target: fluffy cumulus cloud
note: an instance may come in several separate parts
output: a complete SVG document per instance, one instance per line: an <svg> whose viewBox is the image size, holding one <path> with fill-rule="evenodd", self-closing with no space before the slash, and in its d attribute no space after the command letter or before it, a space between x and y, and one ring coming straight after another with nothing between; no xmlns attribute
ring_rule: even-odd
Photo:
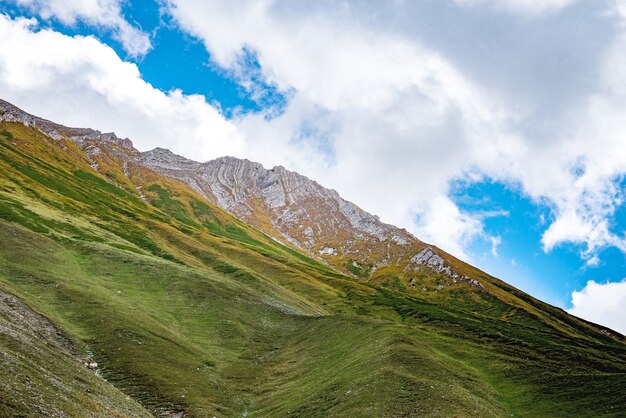
<svg viewBox="0 0 626 418"><path fill-rule="evenodd" d="M593 281L589 281L584 289L578 292L572 293L572 308L567 311L572 314L596 323L600 323L626 335L626 280L616 283L607 283L603 284Z"/></svg>
<svg viewBox="0 0 626 418"><path fill-rule="evenodd" d="M585 243L587 247L582 254L592 264L597 262L596 249L607 246L614 246L626 253L626 241L623 234L611 230L611 221L616 209L623 204L624 194L623 182L626 171L626 123L626 61L623 52L626 47L626 10L622 1L616 1L614 11L620 22L620 30L602 56L597 69L597 86L577 106L573 106L563 120L567 135L553 142L564 150L560 162L560 178L556 181L540 181L536 179L532 184L533 192L550 198L556 209L556 217L543 236L544 247L548 250L562 242Z"/></svg>
<svg viewBox="0 0 626 418"><path fill-rule="evenodd" d="M626 251L625 239L610 228L611 218L622 200L620 182L626 167L624 97L623 28L619 2L601 1L590 3L561 0L455 1L456 8L427 1L417 5L398 1L387 9L375 3L317 2L304 8L277 1L248 2L238 1L204 3L192 0L170 0L170 11L185 30L203 40L217 64L237 74L245 73L244 51L254 51L266 82L293 94L284 114L270 120L256 114L236 120L243 134L271 147L255 150L254 156L266 163L281 162L321 180L387 221L405 226L420 236L464 256L463 250L473 237L484 236L479 218L460 212L447 197L450 179L473 176L518 184L529 197L552 208L553 218L542 239L546 252L567 241L582 245L581 256L591 264L597 263L597 250L612 245ZM441 7L446 7L446 19L452 21L449 32L438 32L419 20L421 15L441 13ZM528 13L504 15L495 26L487 10L465 16L468 7L485 3L497 8ZM453 43L467 42L468 37L476 43L462 46L472 54L454 48ZM480 37L486 24L492 26L488 40ZM453 38L455 32L473 35ZM306 159L297 153L307 149Z"/></svg>
<svg viewBox="0 0 626 418"><path fill-rule="evenodd" d="M267 164L285 164L339 190L342 194L370 211L380 214L385 221L405 226L420 236L464 256L463 244L482 230L480 223L468 215L462 214L446 196L448 180L461 174L472 162L482 158L498 158L501 150L485 145L502 141L496 134L502 122L500 104L469 81L446 59L423 43L390 31L373 31L359 19L353 19L352 10L344 4L325 3L324 7L309 6L303 10L292 8L287 3L261 2L251 3L175 1L171 5L171 12L186 30L202 39L218 64L238 74L243 72L241 56L244 50L254 50L266 82L292 94L289 104L283 114L270 120L261 115L247 115L236 120L244 136L256 138L253 157ZM436 233L437 227L446 224L444 217L449 221L447 232Z"/></svg>
<svg viewBox="0 0 626 418"><path fill-rule="evenodd" d="M20 6L25 7L37 14L44 19L54 18L66 25L75 25L79 20L93 26L97 26L112 30L114 36L131 56L141 56L146 54L151 47L149 35L132 25L122 16L120 0L10 0Z"/></svg>
<svg viewBox="0 0 626 418"><path fill-rule="evenodd" d="M420 238L427 242L436 242L441 246L459 257L467 258L466 250L468 242L481 233L482 227L479 220L467 214L462 213L454 203L446 196L441 195L434 197L423 210L417 226L420 232ZM499 243L497 237L490 237L493 245L493 251L495 252Z"/></svg>
<svg viewBox="0 0 626 418"><path fill-rule="evenodd" d="M90 127L107 131L114 128L119 136L129 136L140 149L147 149L157 146L166 147L180 153L210 157L240 153L243 143L236 127L222 116L217 109L208 104L203 96L195 95L187 96L178 91L163 93L142 80L136 65L121 60L112 49L92 37L71 37L49 30L36 30L36 21L27 19L13 19L0 14L0 77L0 96L30 112L70 126Z"/></svg>

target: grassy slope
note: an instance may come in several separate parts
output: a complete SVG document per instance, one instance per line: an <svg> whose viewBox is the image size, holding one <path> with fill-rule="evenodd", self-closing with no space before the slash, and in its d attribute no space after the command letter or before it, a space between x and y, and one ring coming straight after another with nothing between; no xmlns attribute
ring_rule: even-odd
<svg viewBox="0 0 626 418"><path fill-rule="evenodd" d="M145 417L150 416L149 412L110 384L100 378L83 366L83 358L67 340L57 333L48 321L35 313L14 297L5 293L0 293L0 345L2 349L0 360L0 417L34 415L50 417L75 416L104 416L115 417L130 416Z"/></svg>
<svg viewBox="0 0 626 418"><path fill-rule="evenodd" d="M81 352L92 351L104 377L155 414L182 410L197 416L329 415L374 416L422 415L493 416L617 416L625 414L626 350L623 344L600 334L595 328L535 300L493 278L484 277L488 292L478 292L462 284L437 292L408 292L402 277L378 285L348 279L280 245L213 206L183 186L139 167L124 167L114 153L103 149L98 161L100 177L74 143L52 141L17 123L0 125L0 264L0 290L12 293L59 326ZM21 370L0 368L0 381ZM0 393L0 405L10 403L10 390ZM61 404L61 398L42 389L50 402ZM136 187L140 187L150 203L143 202ZM2 340L2 352L11 348ZM69 385L79 384L68 375Z"/></svg>

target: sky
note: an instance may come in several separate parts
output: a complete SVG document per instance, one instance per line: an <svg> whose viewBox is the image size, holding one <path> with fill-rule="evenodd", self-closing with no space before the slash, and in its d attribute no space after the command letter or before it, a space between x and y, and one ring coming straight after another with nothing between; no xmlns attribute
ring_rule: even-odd
<svg viewBox="0 0 626 418"><path fill-rule="evenodd" d="M164 148L201 162L227 154L297 171L340 193L364 209L543 300L584 318L626 333L626 204L626 0L459 0L321 1L83 0L0 0L0 96L29 112L66 125L93 128L131 138L138 149Z"/></svg>

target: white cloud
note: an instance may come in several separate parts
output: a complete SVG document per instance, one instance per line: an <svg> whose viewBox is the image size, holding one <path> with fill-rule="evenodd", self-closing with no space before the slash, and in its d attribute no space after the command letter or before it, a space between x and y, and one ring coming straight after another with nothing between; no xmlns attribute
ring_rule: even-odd
<svg viewBox="0 0 626 418"><path fill-rule="evenodd" d="M241 59L244 49L256 53L264 80L292 94L283 114L269 119L263 114L240 115L229 123L200 96L185 96L179 92L161 93L142 80L135 66L122 62L112 51L91 38L68 38L45 31L31 34L25 28L4 22L7 32L15 31L25 38L2 44L2 96L36 113L69 124L115 130L134 139L139 147L165 146L194 159L207 159L224 153L272 164L281 164L308 175L389 222L408 228L415 234L465 258L468 244L477 237L490 240L483 232L481 215L462 213L447 196L451 180L459 178L487 178L514 183L531 198L553 208L542 242L547 251L567 241L584 245L581 255L593 265L599 248L616 245L626 251L623 238L609 227L611 219L622 198L617 182L626 169L626 153L621 132L626 132L625 74L622 55L626 42L621 35L601 44L593 71L594 83L571 102L551 103L561 97L560 91L548 96L545 108L536 106L531 93L551 89L549 84L515 94L497 88L490 73L478 78L452 56L445 55L401 23L413 19L408 3L398 2L383 10L378 3L313 2L305 6L267 0L258 2L201 2L190 0L171 0L170 10L185 30L203 39L215 62L243 78L247 68ZM53 13L61 21L97 16L92 11L119 2L40 2L24 0L37 6L42 16ZM437 233L445 213L452 228ZM541 67L530 78L540 83ZM553 7L568 5L564 2L542 2ZM569 66L563 66L563 75L572 73ZM546 116L544 108L558 109ZM515 77L508 72L497 77Z"/></svg>
<svg viewBox="0 0 626 418"><path fill-rule="evenodd" d="M176 1L171 11L188 31L203 39L217 63L238 73L242 72L240 55L245 47L254 50L268 82L294 93L284 114L269 121L261 115L247 115L236 121L246 137L256 138L248 156L267 164L284 164L338 190L346 197L382 217L386 221L403 226L462 257L467 256L461 244L480 231L479 222L466 215L458 216L449 237L435 233L434 224L442 217L427 209L438 210L441 196L445 196L449 179L460 175L478 153L484 158L496 158L500 151L486 144L502 141L494 136L494 127L500 123L498 104L470 83L445 59L419 42L391 33L375 32L348 18L341 6L336 9L298 11L273 2L258 2L249 8L240 3ZM300 134L311 126L320 131L304 137ZM448 198L446 207L454 204ZM416 224L415 216L423 217Z"/></svg>
<svg viewBox="0 0 626 418"><path fill-rule="evenodd" d="M551 12L559 10L575 2L577 0L454 0L457 4L465 6L477 6L487 4L497 9L509 12L529 14L533 15L547 12Z"/></svg>
<svg viewBox="0 0 626 418"><path fill-rule="evenodd" d="M91 25L111 29L115 38L121 42L126 52L135 57L145 55L151 47L150 38L147 34L129 23L122 15L120 0L10 0L21 6L26 7L32 12L37 14L44 19L54 18L66 25L75 25L79 20Z"/></svg>
<svg viewBox="0 0 626 418"><path fill-rule="evenodd" d="M498 248L501 243L501 237L499 236L492 236L488 238L491 244L491 253L494 257L498 257Z"/></svg>
<svg viewBox="0 0 626 418"><path fill-rule="evenodd" d="M91 37L69 37L50 30L33 31L34 20L12 19L0 14L0 76L0 96L30 112L69 126L90 127L106 131L114 128L119 136L132 138L137 147L143 150L158 146L169 148L176 152L208 158L229 154L240 154L244 144L235 126L224 119L217 109L208 104L202 95L184 95L179 91L163 93L142 80L136 65L121 60L112 49Z"/></svg>
<svg viewBox="0 0 626 418"><path fill-rule="evenodd" d="M425 241L433 243L446 249L461 258L469 259L469 255L465 253L466 244L477 235L482 233L482 226L480 222L474 218L459 211L456 205L447 196L436 196L430 203L420 218L420 222L417 226L418 236Z"/></svg>
<svg viewBox="0 0 626 418"><path fill-rule="evenodd" d="M603 284L593 281L589 281L586 286L581 291L572 293L572 308L568 310L569 313L599 324L606 326L623 334L626 334L626 280L616 283L607 283Z"/></svg>
<svg viewBox="0 0 626 418"><path fill-rule="evenodd" d="M353 3L327 1L300 8L272 0L251 3L239 1L203 3L192 0L170 0L171 12L185 30L202 39L218 64L237 73L242 72L240 55L244 49L254 51L267 81L294 94L283 115L269 121L259 115L245 116L236 121L245 136L257 138L259 145L273 144L265 149L255 149L251 157L268 164L283 163L323 182L388 222L398 224L458 255L467 256L465 249L472 237L483 236L480 217L451 210L449 198L446 213L457 232L446 231L439 198L448 194L449 182L456 178L485 177L521 185L521 190L533 199L552 208L553 218L542 240L546 251L567 241L586 246L580 254L593 265L598 249L614 245L626 251L624 240L609 228L611 218L621 202L619 176L626 171L626 149L622 132L626 132L626 104L621 89L626 85L622 51L626 43L614 37L590 73L597 78L589 91L583 91L571 102L559 103L559 92L547 97L550 115L537 103L491 88L489 73L481 80L467 75L452 61L429 47L414 32L403 30L400 16L408 7L402 2L394 4L393 24L376 20L385 13L372 2L361 8ZM569 5L574 1L493 1L487 2L496 7L535 13L554 11ZM302 139L301 131L319 124L325 128ZM545 85L535 89L542 94L551 87ZM572 70L564 65L564 74Z"/></svg>

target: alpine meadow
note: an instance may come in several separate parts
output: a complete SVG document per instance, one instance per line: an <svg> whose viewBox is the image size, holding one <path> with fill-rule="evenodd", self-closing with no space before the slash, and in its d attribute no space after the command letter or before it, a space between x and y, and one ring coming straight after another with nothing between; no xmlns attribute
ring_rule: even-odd
<svg viewBox="0 0 626 418"><path fill-rule="evenodd" d="M626 418L626 0L0 0L0 418Z"/></svg>
<svg viewBox="0 0 626 418"><path fill-rule="evenodd" d="M319 254L287 242L280 244L276 230L262 225L279 225L261 199L252 199L249 207L256 229L233 216L189 185L154 171L154 152L139 153L129 140L87 129L68 128L32 116L3 101L0 107L0 145L1 323L0 407L2 416L584 416L621 416L625 413L626 351L624 335L582 320L536 299L426 243L359 211L360 224L343 213L333 199L319 195L320 186L298 175L302 202L314 202L307 211L325 211L318 219L344 219L343 229L371 250L365 258L332 255L330 249ZM320 223L307 225L318 229L316 248L333 248L349 254L358 245ZM352 212L360 210L329 192ZM286 201L295 201L286 187L281 193Z"/></svg>

